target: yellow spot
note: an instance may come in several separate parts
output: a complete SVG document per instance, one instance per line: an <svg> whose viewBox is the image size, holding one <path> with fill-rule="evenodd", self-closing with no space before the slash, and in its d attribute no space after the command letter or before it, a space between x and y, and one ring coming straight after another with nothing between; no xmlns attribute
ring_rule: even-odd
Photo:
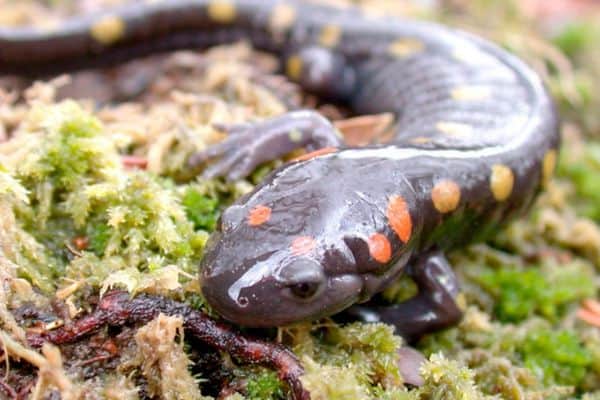
<svg viewBox="0 0 600 400"><path fill-rule="evenodd" d="M491 94L490 88L483 86L463 86L455 88L451 91L451 95L453 99L461 101L477 101L484 100L489 98Z"/></svg>
<svg viewBox="0 0 600 400"><path fill-rule="evenodd" d="M504 201L511 195L514 183L514 175L512 171L508 166L501 164L496 164L492 166L492 172L490 178L490 187L494 197L498 201Z"/></svg>
<svg viewBox="0 0 600 400"><path fill-rule="evenodd" d="M296 20L296 16L297 12L295 8L291 5L286 3L278 3L274 8L270 16L269 21L269 27L272 32L284 32L290 29Z"/></svg>
<svg viewBox="0 0 600 400"><path fill-rule="evenodd" d="M303 62L301 58L297 55L292 55L287 59L286 66L286 75L291 79L297 81L301 78L303 67Z"/></svg>
<svg viewBox="0 0 600 400"><path fill-rule="evenodd" d="M455 48L452 53L452 55L456 60L464 62L473 62L474 59L475 61L480 54L477 50L469 47L461 47L459 48Z"/></svg>
<svg viewBox="0 0 600 400"><path fill-rule="evenodd" d="M394 56L399 57L407 57L416 53L421 52L424 48L424 44L420 41L415 39L407 38L402 38L404 39L399 39L391 43L388 47L388 53Z"/></svg>
<svg viewBox="0 0 600 400"><path fill-rule="evenodd" d="M466 124L453 122L449 122L441 121L436 124L436 128L441 132L445 134L449 135L453 137L461 137L468 136L472 135L473 131L472 126Z"/></svg>
<svg viewBox="0 0 600 400"><path fill-rule="evenodd" d="M231 1L225 0L214 0L209 3L207 9L207 13L210 18L214 21L220 23L230 23L234 21L236 17L236 10L235 6Z"/></svg>
<svg viewBox="0 0 600 400"><path fill-rule="evenodd" d="M409 142L413 144L424 144L431 143L431 138L423 136L418 136L410 139Z"/></svg>
<svg viewBox="0 0 600 400"><path fill-rule="evenodd" d="M441 180L434 185L431 194L432 202L439 213L447 213L455 210L458 206L461 196L460 188L457 183L451 180Z"/></svg>
<svg viewBox="0 0 600 400"><path fill-rule="evenodd" d="M295 129L291 131L288 134L289 139L294 143L297 143L301 141L303 136L301 132L299 130Z"/></svg>
<svg viewBox="0 0 600 400"><path fill-rule="evenodd" d="M556 166L557 158L557 151L554 149L550 149L545 155L543 159L542 169L542 173L543 183L547 184L552 177Z"/></svg>
<svg viewBox="0 0 600 400"><path fill-rule="evenodd" d="M126 25L122 18L113 15L109 15L101 18L90 27L90 34L95 40L103 45L110 45L118 41L125 35Z"/></svg>
<svg viewBox="0 0 600 400"><path fill-rule="evenodd" d="M342 31L340 27L336 25L327 25L322 28L318 40L319 44L325 47L334 47L338 44L340 40L342 35Z"/></svg>
<svg viewBox="0 0 600 400"><path fill-rule="evenodd" d="M36 23L35 29L36 29L41 32L48 33L54 32L58 30L62 25L59 20L53 19L47 19L49 20L44 20Z"/></svg>

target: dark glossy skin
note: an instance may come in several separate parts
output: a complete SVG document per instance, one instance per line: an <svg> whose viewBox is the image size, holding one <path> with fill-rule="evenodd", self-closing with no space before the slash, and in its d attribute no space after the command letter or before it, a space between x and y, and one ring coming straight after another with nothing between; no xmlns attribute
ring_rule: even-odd
<svg viewBox="0 0 600 400"><path fill-rule="evenodd" d="M396 135L390 143L348 150L327 120L310 111L296 111L264 122L227 128L231 133L224 142L190 159L190 167L216 157L220 159L205 170L205 176L243 177L262 161L281 156L296 147L336 148L331 152L288 164L273 172L252 192L224 211L220 228L212 236L201 266L202 291L210 305L231 321L248 326L274 326L331 315L371 298L405 272L412 274L420 293L405 303L387 307L366 305L352 307L347 316L395 324L398 332L410 338L457 322L461 315L457 282L442 253L448 249L487 237L504 221L525 211L553 170L559 143L558 120L551 99L537 76L521 61L492 44L469 34L429 23L367 17L354 10L340 10L293 1L231 1L181 0L123 7L101 16L76 18L54 32L36 32L32 30L0 30L0 72L37 74L112 63L161 50L197 46L201 47L246 38L257 47L281 54L284 70L307 90L349 104L356 113L394 112L397 118ZM97 34L108 26L110 35Z"/></svg>

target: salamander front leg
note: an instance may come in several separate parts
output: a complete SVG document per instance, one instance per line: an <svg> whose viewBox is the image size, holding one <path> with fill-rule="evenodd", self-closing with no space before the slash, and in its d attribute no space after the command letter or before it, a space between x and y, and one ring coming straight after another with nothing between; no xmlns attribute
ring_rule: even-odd
<svg viewBox="0 0 600 400"><path fill-rule="evenodd" d="M219 176L224 176L229 180L235 180L247 176L261 163L275 159L284 155L297 148L303 147L310 151L328 147L339 147L342 143L341 137L330 122L315 111L301 110L288 113L259 122L227 126L217 126L217 128L228 133L227 137L221 142L191 156L188 162L190 168L195 169L209 159L218 158L216 162L212 163L203 173L204 178L213 178Z"/></svg>
<svg viewBox="0 0 600 400"><path fill-rule="evenodd" d="M442 252L434 252L420 258L417 263L409 267L408 272L416 283L419 291L413 298L399 304L388 306L377 306L369 307L364 305L351 307L347 312L365 322L384 322L395 326L396 332L410 342L417 340L423 334L451 326L459 322L462 317L462 311L456 300L460 292L456 276Z"/></svg>

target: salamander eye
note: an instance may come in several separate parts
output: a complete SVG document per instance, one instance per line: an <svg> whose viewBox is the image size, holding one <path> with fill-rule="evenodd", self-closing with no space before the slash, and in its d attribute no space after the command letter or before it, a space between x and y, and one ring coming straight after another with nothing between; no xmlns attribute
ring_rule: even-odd
<svg viewBox="0 0 600 400"><path fill-rule="evenodd" d="M289 288L292 294L296 297L301 299L306 300L314 296L318 292L321 285L320 282L303 282L292 285Z"/></svg>
<svg viewBox="0 0 600 400"><path fill-rule="evenodd" d="M321 265L312 260L300 258L285 266L282 270L279 277L280 282L284 285L283 294L290 299L295 300L307 301L317 296L322 292L326 285L326 279L322 269Z"/></svg>

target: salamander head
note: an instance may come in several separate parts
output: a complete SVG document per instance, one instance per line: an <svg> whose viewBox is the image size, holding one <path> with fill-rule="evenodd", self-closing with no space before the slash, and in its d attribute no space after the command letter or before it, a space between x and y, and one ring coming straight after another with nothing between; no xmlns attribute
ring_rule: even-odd
<svg viewBox="0 0 600 400"><path fill-rule="evenodd" d="M372 274L368 280L357 268L357 260L364 256L364 251L355 251L356 238L348 240L349 235L355 235L356 227L349 219L366 217L345 201L347 197L342 190L334 190L326 177L333 169L317 171L306 166L297 168L293 165L279 170L251 193L224 211L217 230L210 238L200 268L202 292L210 306L225 318L237 324L253 327L272 327L331 315L373 295L378 278Z"/></svg>

